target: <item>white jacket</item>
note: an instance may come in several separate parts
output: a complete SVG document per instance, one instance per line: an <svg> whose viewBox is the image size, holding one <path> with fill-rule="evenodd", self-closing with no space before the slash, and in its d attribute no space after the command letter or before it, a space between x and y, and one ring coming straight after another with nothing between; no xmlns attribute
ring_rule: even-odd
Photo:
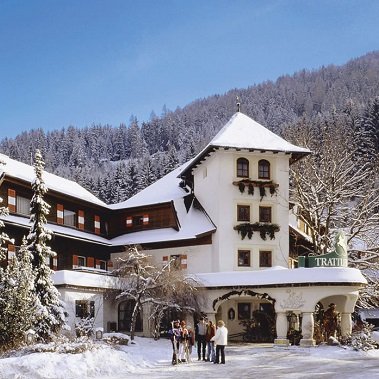
<svg viewBox="0 0 379 379"><path fill-rule="evenodd" d="M228 331L228 329L224 326L222 326L217 328L216 332L214 337L210 340L215 342L215 345L227 345Z"/></svg>

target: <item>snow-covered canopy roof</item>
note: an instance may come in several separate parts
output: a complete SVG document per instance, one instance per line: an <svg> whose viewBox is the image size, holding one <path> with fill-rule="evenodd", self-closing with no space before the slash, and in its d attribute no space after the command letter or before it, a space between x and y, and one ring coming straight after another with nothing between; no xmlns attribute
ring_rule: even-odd
<svg viewBox="0 0 379 379"><path fill-rule="evenodd" d="M293 161L311 153L309 149L297 146L290 143L266 128L243 113L237 112L231 118L228 122L217 134L203 150L194 158L189 166L185 171L192 168L198 164L203 158L206 155L211 151L218 148L231 148L261 151L282 152L291 154Z"/></svg>
<svg viewBox="0 0 379 379"><path fill-rule="evenodd" d="M103 275L95 273L89 273L78 271L65 270L55 271L52 277L55 286L65 285L69 285L83 287L108 289L120 287L120 279L116 277L107 275Z"/></svg>
<svg viewBox="0 0 379 379"><path fill-rule="evenodd" d="M52 231L55 235L60 236L68 237L70 238L89 242L109 246L111 246L111 242L107 239L101 236L90 233L77 229L55 224L47 223L46 228ZM0 219L6 223L7 223L23 227L26 229L29 229L31 224L29 218L24 216L8 215L6 216L0 216Z"/></svg>
<svg viewBox="0 0 379 379"><path fill-rule="evenodd" d="M109 208L107 204L102 201L81 186L75 182L44 171L43 174L43 179L48 189L54 191L94 204ZM35 174L34 167L10 158L4 154L0 154L0 162L4 162L6 164L0 164L0 174L4 174L10 177L15 178L29 182L33 182L35 178Z"/></svg>
<svg viewBox="0 0 379 379"><path fill-rule="evenodd" d="M322 283L346 283L367 284L366 280L358 269L350 268L333 267L311 268L301 268L291 269L278 266L257 271L243 271L223 272L196 274L196 278L206 287L210 288L213 287L248 286L269 286L295 284Z"/></svg>

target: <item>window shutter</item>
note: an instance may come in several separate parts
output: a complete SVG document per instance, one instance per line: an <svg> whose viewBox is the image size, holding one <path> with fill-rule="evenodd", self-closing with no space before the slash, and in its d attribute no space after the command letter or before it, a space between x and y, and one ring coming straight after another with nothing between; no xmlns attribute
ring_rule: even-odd
<svg viewBox="0 0 379 379"><path fill-rule="evenodd" d="M8 208L10 212L16 212L16 191L12 189L8 189Z"/></svg>
<svg viewBox="0 0 379 379"><path fill-rule="evenodd" d="M148 225L149 223L149 216L148 214L144 214L143 217L143 225Z"/></svg>
<svg viewBox="0 0 379 379"><path fill-rule="evenodd" d="M7 248L8 250L8 263L15 255L15 245L11 244L8 244Z"/></svg>
<svg viewBox="0 0 379 379"><path fill-rule="evenodd" d="M63 225L64 223L64 208L62 204L57 204L57 223Z"/></svg>
<svg viewBox="0 0 379 379"><path fill-rule="evenodd" d="M98 259L95 260L96 266L95 267L96 269L100 269L100 260Z"/></svg>
<svg viewBox="0 0 379 379"><path fill-rule="evenodd" d="M55 271L57 271L58 267L57 269L57 260L58 262L57 257L54 257L53 260L53 265L52 269Z"/></svg>
<svg viewBox="0 0 379 379"><path fill-rule="evenodd" d="M83 210L79 210L78 213L78 228L82 230L84 230L85 223L84 212Z"/></svg>
<svg viewBox="0 0 379 379"><path fill-rule="evenodd" d="M94 224L94 229L96 234L100 234L100 217L101 216L95 215Z"/></svg>
<svg viewBox="0 0 379 379"><path fill-rule="evenodd" d="M78 257L77 255L73 255L73 269L78 268Z"/></svg>
<svg viewBox="0 0 379 379"><path fill-rule="evenodd" d="M181 255L181 269L187 269L187 255Z"/></svg>
<svg viewBox="0 0 379 379"><path fill-rule="evenodd" d="M168 264L169 258L168 256L163 256L162 259L162 266L164 266Z"/></svg>
<svg viewBox="0 0 379 379"><path fill-rule="evenodd" d="M131 228L133 225L133 221L131 216L128 216L126 220L126 224L127 228Z"/></svg>
<svg viewBox="0 0 379 379"><path fill-rule="evenodd" d="M87 260L87 267L89 267L94 268L95 266L95 259L92 257L88 257Z"/></svg>

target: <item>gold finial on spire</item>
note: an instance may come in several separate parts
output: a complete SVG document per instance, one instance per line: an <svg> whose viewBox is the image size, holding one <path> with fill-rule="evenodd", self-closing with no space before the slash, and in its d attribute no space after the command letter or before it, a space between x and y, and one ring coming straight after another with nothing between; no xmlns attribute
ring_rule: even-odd
<svg viewBox="0 0 379 379"><path fill-rule="evenodd" d="M236 96L236 99L237 103L236 101L237 108L237 112L240 112L240 101L239 96Z"/></svg>

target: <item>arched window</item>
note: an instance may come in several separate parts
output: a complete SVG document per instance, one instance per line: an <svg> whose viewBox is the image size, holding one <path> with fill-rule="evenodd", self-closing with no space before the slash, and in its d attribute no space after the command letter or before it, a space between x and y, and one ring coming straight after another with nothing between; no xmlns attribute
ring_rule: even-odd
<svg viewBox="0 0 379 379"><path fill-rule="evenodd" d="M258 163L258 178L261 179L270 179L270 163L266 160L260 160Z"/></svg>
<svg viewBox="0 0 379 379"><path fill-rule="evenodd" d="M249 178L249 161L245 158L239 158L237 161L237 177Z"/></svg>
<svg viewBox="0 0 379 379"><path fill-rule="evenodd" d="M123 331L130 331L133 310L135 305L135 301L133 300L128 300L123 302L122 301L119 305L118 320L118 330ZM140 332L143 331L142 324L142 319L140 313L138 312L135 329L136 332Z"/></svg>

